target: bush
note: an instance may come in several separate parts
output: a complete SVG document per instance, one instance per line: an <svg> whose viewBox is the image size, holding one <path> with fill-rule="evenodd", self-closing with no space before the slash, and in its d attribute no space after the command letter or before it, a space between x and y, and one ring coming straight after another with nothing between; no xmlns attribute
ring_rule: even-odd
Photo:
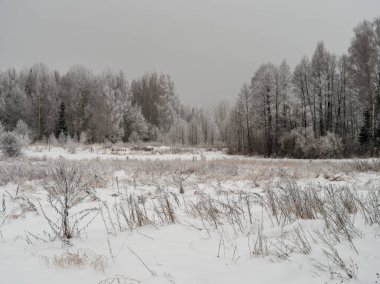
<svg viewBox="0 0 380 284"><path fill-rule="evenodd" d="M80 144L84 145L85 144L88 142L88 138L86 133L85 132L81 132L80 135L80 136L79 140Z"/></svg>
<svg viewBox="0 0 380 284"><path fill-rule="evenodd" d="M11 157L17 156L21 154L22 144L23 146L22 140L19 136L12 132L6 132L1 135L0 140L0 148L6 156Z"/></svg>
<svg viewBox="0 0 380 284"><path fill-rule="evenodd" d="M304 155L303 149L301 149L300 145L302 145L301 141L305 140L305 137L297 131L295 130L294 130L289 133L283 135L280 140L280 146L281 144L280 152L280 156L292 157L297 158L302 158Z"/></svg>
<svg viewBox="0 0 380 284"><path fill-rule="evenodd" d="M132 131L132 133L130 135L128 141L129 139L129 142L137 143L142 142L141 136L140 136L138 132L134 131Z"/></svg>
<svg viewBox="0 0 380 284"><path fill-rule="evenodd" d="M76 153L77 143L75 138L71 138L71 136L68 136L66 142L66 147L68 151L70 154L74 154Z"/></svg>
<svg viewBox="0 0 380 284"><path fill-rule="evenodd" d="M54 146L58 146L58 141L53 133L51 134L50 135L48 139L48 145Z"/></svg>
<svg viewBox="0 0 380 284"><path fill-rule="evenodd" d="M283 156L295 158L315 159L322 158L342 158L344 149L343 148L342 139L333 133L328 133L327 135L323 136L318 139L314 138L313 134L311 133L311 129L307 129L306 138L302 128L298 128L293 130L289 133L283 135L280 140L281 147L280 151L280 155Z"/></svg>
<svg viewBox="0 0 380 284"><path fill-rule="evenodd" d="M341 158L343 154L343 148L342 139L338 136L336 134L328 132L326 136L324 136L319 139L319 152L321 157L324 158Z"/></svg>
<svg viewBox="0 0 380 284"><path fill-rule="evenodd" d="M61 132L58 137L58 142L61 146L65 145L67 141L67 136L63 133L65 132Z"/></svg>
<svg viewBox="0 0 380 284"><path fill-rule="evenodd" d="M91 211L96 211L98 208L93 209L89 208L78 211L74 214L71 210L76 207L88 197L93 194L87 183L83 181L84 168L72 165L61 159L55 166L50 169L49 174L51 181L43 186L48 194L48 199L50 204L54 210L53 211L59 215L52 219L48 216L40 204L41 210L46 220L50 226L56 237L67 243L73 237L79 235L82 230L88 225L88 223L79 229L79 223L84 221L85 217L88 216Z"/></svg>
<svg viewBox="0 0 380 284"><path fill-rule="evenodd" d="M14 128L14 133L19 137L23 145L28 145L30 142L30 134L31 132L28 126L23 120L19 120L17 123L15 130Z"/></svg>

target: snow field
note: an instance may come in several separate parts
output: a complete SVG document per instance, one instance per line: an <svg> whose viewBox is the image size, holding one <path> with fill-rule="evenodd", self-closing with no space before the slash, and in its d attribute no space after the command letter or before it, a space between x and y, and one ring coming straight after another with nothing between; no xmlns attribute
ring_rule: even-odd
<svg viewBox="0 0 380 284"><path fill-rule="evenodd" d="M74 155L61 148L45 149L28 148L21 159L4 159L0 161L0 253L0 283L138 283L375 283L379 278L380 254L379 222L380 178L377 160L349 161L271 160L235 157L199 149L175 154L166 149L143 151L124 150L127 154L115 154L110 150L78 150ZM70 210L70 221L73 226L73 237L63 241L60 230L62 216L57 211L59 205L50 201L46 186L55 183L50 171L60 165L69 168L75 167L83 172L81 183L87 191L83 199Z"/></svg>

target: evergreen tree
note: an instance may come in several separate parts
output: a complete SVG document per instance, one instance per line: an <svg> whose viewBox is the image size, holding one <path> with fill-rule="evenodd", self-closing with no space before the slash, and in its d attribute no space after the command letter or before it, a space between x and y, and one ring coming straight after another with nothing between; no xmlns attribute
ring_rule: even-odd
<svg viewBox="0 0 380 284"><path fill-rule="evenodd" d="M55 136L58 138L61 133L63 133L66 137L67 135L67 129L65 113L65 106L63 102L61 102L59 109L59 115L58 120L56 125Z"/></svg>
<svg viewBox="0 0 380 284"><path fill-rule="evenodd" d="M375 147L376 147L380 148L380 86L379 88L377 98L377 107L376 105L377 113L377 125L375 131L375 138L374 136Z"/></svg>
<svg viewBox="0 0 380 284"><path fill-rule="evenodd" d="M33 75L34 75L32 70L31 68L28 75L27 75L25 87L25 92L27 95L27 96L31 97L33 92Z"/></svg>
<svg viewBox="0 0 380 284"><path fill-rule="evenodd" d="M359 140L360 144L364 145L368 145L371 140L371 126L370 115L370 111L368 110L367 109L364 113L364 124L361 129L359 135Z"/></svg>

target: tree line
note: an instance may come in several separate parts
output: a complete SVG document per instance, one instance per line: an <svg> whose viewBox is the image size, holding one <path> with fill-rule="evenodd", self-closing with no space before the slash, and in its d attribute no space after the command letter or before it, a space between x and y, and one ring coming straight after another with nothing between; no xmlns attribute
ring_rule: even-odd
<svg viewBox="0 0 380 284"><path fill-rule="evenodd" d="M214 144L216 138L214 133L216 130L210 114L202 109L191 108L182 105L176 92L174 83L169 75L155 72L147 73L129 84L123 72L114 72L108 69L99 74L94 74L84 66L74 66L66 73L62 75L56 71L51 71L43 64L37 64L17 72L13 67L0 73L0 123L5 132L15 130L18 122L25 121L30 129L32 141L45 141L56 138L79 140L91 143L118 142L159 141L173 144L177 143L186 144Z"/></svg>
<svg viewBox="0 0 380 284"><path fill-rule="evenodd" d="M233 108L230 113L227 142L231 152L250 154L261 154L267 156L287 156L303 158L333 157L346 156L356 154L377 155L380 144L380 17L372 21L365 21L356 26L347 54L338 56L328 51L323 42L319 42L311 58L303 57L292 72L286 62L276 66L270 63L261 65L256 71L248 84L243 85Z"/></svg>
<svg viewBox="0 0 380 284"><path fill-rule="evenodd" d="M209 109L186 106L180 102L174 83L169 75L156 72L149 72L129 83L123 72L117 72L107 69L99 74L95 74L83 66L76 65L64 74L50 70L43 64L37 64L17 72L13 67L0 72L0 123L5 131L13 131L19 121L25 121L30 130L32 141L50 140L55 138L80 140L88 143L155 141L170 144L227 146L230 153L255 154L267 156L286 156L300 158L339 157L355 155L377 155L380 147L380 17L372 21L364 21L356 27L347 53L339 56L328 51L323 42L319 42L311 58L304 56L292 71L285 60L278 66L271 63L262 64L254 73L249 82L243 85L233 105L223 102L217 103L215 107Z"/></svg>

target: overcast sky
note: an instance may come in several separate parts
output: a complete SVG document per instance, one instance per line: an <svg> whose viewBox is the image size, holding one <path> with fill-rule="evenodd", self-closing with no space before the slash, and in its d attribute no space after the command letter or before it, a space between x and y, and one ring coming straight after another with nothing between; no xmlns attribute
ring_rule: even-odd
<svg viewBox="0 0 380 284"><path fill-rule="evenodd" d="M210 105L216 100L235 97L242 83L249 80L258 66L262 63L270 61L278 65L285 58L292 68L303 55L311 55L318 41L323 40L330 51L340 54L346 51L352 36L352 28L364 19L372 19L380 14L380 0L203 0L0 0L0 68L14 67L18 69L39 62L46 63L50 68L64 72L74 64L83 64L97 73L107 67L124 70L130 80L140 76L146 71L162 71L172 75L181 99L186 103L201 105Z"/></svg>

